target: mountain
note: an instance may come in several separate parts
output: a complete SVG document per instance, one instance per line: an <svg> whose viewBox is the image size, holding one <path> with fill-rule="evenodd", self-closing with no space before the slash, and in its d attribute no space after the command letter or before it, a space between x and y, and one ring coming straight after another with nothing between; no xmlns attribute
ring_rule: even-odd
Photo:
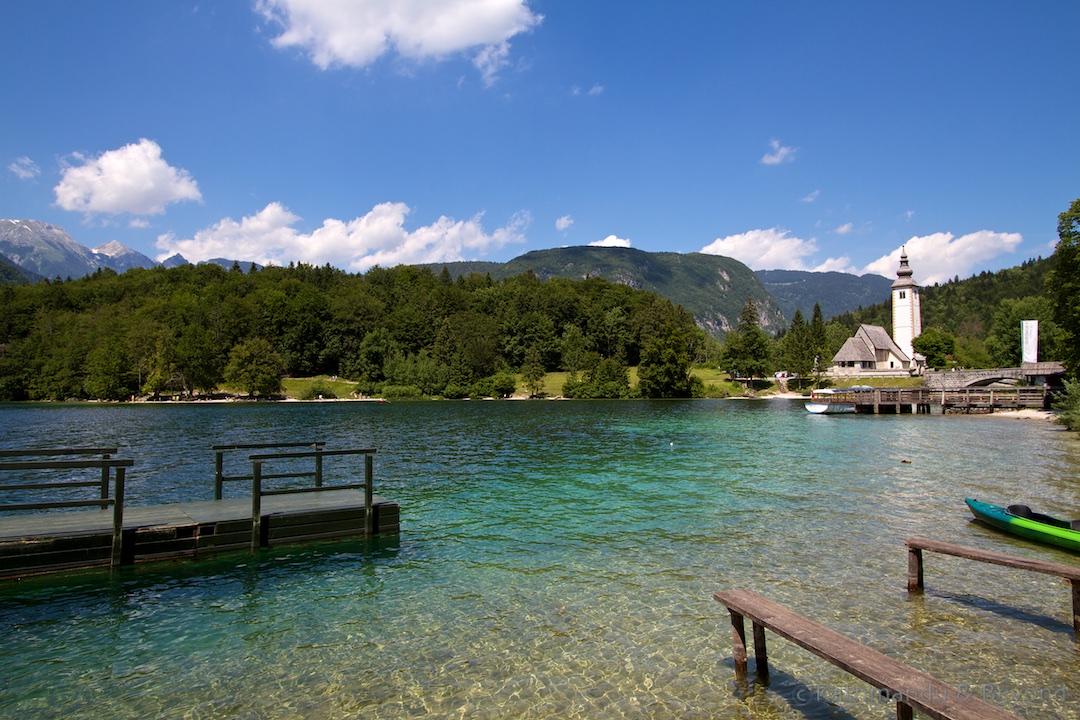
<svg viewBox="0 0 1080 720"><path fill-rule="evenodd" d="M831 317L875 304L890 301L892 280L875 274L859 276L837 272L818 272L787 270L759 270L754 272L776 300L786 318L791 319L796 309L800 309L807 322L811 319L815 303L820 304L823 316L827 320Z"/></svg>
<svg viewBox="0 0 1080 720"><path fill-rule="evenodd" d="M0 254L6 257L21 268L47 278L78 278L94 272L100 268L109 268L121 272L134 267L152 267L157 264L153 260L114 241L94 250L78 243L62 228L34 220L0 220Z"/></svg>
<svg viewBox="0 0 1080 720"><path fill-rule="evenodd" d="M497 280L531 271L541 280L553 278L581 279L595 277L654 292L682 306L694 316L699 326L714 337L721 337L735 326L748 297L752 297L759 308L762 328L774 334L785 326L786 322L780 308L755 274L743 263L727 257L697 253L646 252L638 249L579 246L528 252L505 263L473 262L435 263L426 266L439 273L444 266L455 277L472 273L487 274Z"/></svg>
<svg viewBox="0 0 1080 720"><path fill-rule="evenodd" d="M128 248L114 240L93 250L93 254L97 257L104 267L108 267L120 273L133 268L150 268L158 265L155 261L139 252Z"/></svg>

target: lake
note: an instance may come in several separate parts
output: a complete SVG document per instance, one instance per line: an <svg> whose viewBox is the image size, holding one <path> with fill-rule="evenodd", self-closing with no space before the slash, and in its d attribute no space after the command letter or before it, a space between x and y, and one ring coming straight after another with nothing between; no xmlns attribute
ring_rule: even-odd
<svg viewBox="0 0 1080 720"><path fill-rule="evenodd" d="M136 462L127 475L130 505L212 498L214 443L326 441L328 449L375 447L375 492L400 503L402 530L398 538L300 546L200 562L147 566L113 576L100 572L0 583L0 716L88 718L607 718L863 718L891 716L892 708L857 680L801 649L770 634L771 686L735 684L728 613L711 595L724 588L752 588L862 642L1025 717L1080 717L1080 657L1071 631L1069 586L1047 576L927 554L925 596L907 596L905 538L915 535L1061 562L1078 561L1068 553L1015 540L972 522L963 501L967 495L998 504L1021 502L1059 516L1080 516L1080 440L1051 423L990 417L809 415L797 401L303 403L177 405L0 405L0 447L119 445Z"/></svg>

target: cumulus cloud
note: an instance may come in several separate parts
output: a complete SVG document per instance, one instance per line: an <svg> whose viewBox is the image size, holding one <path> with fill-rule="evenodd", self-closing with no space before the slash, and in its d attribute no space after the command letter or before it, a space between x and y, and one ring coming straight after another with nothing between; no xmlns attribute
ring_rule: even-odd
<svg viewBox="0 0 1080 720"><path fill-rule="evenodd" d="M978 267L1001 254L1014 251L1024 238L1018 233L1003 233L986 230L976 231L956 238L952 233L940 232L929 235L913 237L890 253L870 263L858 273L863 274L870 272L889 277L895 276L902 248L906 251L918 282L925 285L944 282L954 277L967 277Z"/></svg>
<svg viewBox="0 0 1080 720"><path fill-rule="evenodd" d="M570 215L565 215L558 218L555 223L556 229L561 232L565 231L573 225L574 221Z"/></svg>
<svg viewBox="0 0 1080 720"><path fill-rule="evenodd" d="M840 235L845 235L850 233L853 231L854 227L853 223L849 222L838 226L834 232Z"/></svg>
<svg viewBox="0 0 1080 720"><path fill-rule="evenodd" d="M761 159L761 163L767 165L777 165L788 162L794 161L797 152L797 148L782 145L779 140L774 139L770 141L771 151L765 154Z"/></svg>
<svg viewBox="0 0 1080 720"><path fill-rule="evenodd" d="M211 227L198 231L191 239L177 239L170 235L159 236L156 245L162 251L159 260L178 253L193 262L222 257L255 262L265 265L284 265L294 261L317 265L329 264L352 271L363 271L377 264L383 266L465 260L506 244L524 242L524 231L532 220L528 213L519 213L506 225L488 234L481 225L482 214L462 222L443 216L430 225L410 231L405 228L405 220L411 209L403 203L381 203L364 215L349 221L329 219L311 233L305 234L292 227L301 219L279 203L273 202L255 214L240 219L225 218Z"/></svg>
<svg viewBox="0 0 1080 720"><path fill-rule="evenodd" d="M150 215L163 213L167 204L187 200L201 201L201 196L196 182L186 170L171 167L162 157L161 148L152 140L142 139L135 143L105 152L97 157L87 157L80 154L72 155L79 164L65 168L59 184L54 188L57 205L63 209L91 213Z"/></svg>
<svg viewBox="0 0 1080 720"><path fill-rule="evenodd" d="M828 259L822 263L811 265L807 260L818 251L815 239L807 240L793 236L781 228L754 230L721 238L702 248L701 253L727 256L739 260L754 270L783 269L822 271L849 271L850 259L845 257Z"/></svg>
<svg viewBox="0 0 1080 720"><path fill-rule="evenodd" d="M24 156L18 158L6 167L20 179L28 180L38 176L41 172L39 166L32 160L28 157Z"/></svg>
<svg viewBox="0 0 1080 720"><path fill-rule="evenodd" d="M358 0L352 2L327 2L323 0L257 0L256 10L269 21L282 27L281 34L273 39L274 46L280 48L298 47L308 53L313 63L324 70L333 66L366 67L390 52L414 61L439 60L451 55L474 50L473 62L489 86L508 62L510 38L536 27L544 17L529 10L527 0Z"/></svg>
<svg viewBox="0 0 1080 720"><path fill-rule="evenodd" d="M631 242L627 239L622 239L612 234L601 240L589 243L589 246L600 247L620 247L627 248L631 247Z"/></svg>

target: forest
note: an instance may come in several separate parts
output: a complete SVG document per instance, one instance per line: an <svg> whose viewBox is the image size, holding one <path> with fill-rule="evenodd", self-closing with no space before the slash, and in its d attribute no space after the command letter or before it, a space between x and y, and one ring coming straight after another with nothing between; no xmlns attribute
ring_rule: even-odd
<svg viewBox="0 0 1080 720"><path fill-rule="evenodd" d="M562 393L572 397L687 397L696 393L691 365L702 360L707 338L687 311L656 295L599 279L541 281L529 272L497 282L476 273L453 280L448 272L405 266L352 274L327 266L290 265L244 271L205 264L114 273L105 269L80 279L0 287L0 398L4 400L124 400L144 396L203 395L223 389L251 395L273 395L281 390L281 377L338 376L358 381L358 391L451 398L499 396L514 393L516 373L528 389L539 391L544 373L556 370L570 373ZM631 388L628 368L636 365L638 382Z"/></svg>

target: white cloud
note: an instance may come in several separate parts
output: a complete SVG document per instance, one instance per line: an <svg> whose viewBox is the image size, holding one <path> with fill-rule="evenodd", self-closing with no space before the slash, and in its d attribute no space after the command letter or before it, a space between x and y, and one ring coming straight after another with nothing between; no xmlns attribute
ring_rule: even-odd
<svg viewBox="0 0 1080 720"><path fill-rule="evenodd" d="M631 247L631 241L627 239L622 239L612 234L601 240L589 243L589 246L600 247L620 247L627 248Z"/></svg>
<svg viewBox="0 0 1080 720"><path fill-rule="evenodd" d="M779 228L753 230L721 238L702 248L701 253L727 256L739 260L754 270L783 269L821 271L850 271L850 259L845 257L829 259L813 267L806 261L818 251L815 239L806 240L789 235L787 231Z"/></svg>
<svg viewBox="0 0 1080 720"><path fill-rule="evenodd" d="M570 215L565 215L558 218L555 223L556 229L561 232L565 231L573 225L574 221Z"/></svg>
<svg viewBox="0 0 1080 720"><path fill-rule="evenodd" d="M812 203L816 201L820 195L821 191L819 190L815 190L804 197L800 199L800 202L808 203Z"/></svg>
<svg viewBox="0 0 1080 720"><path fill-rule="evenodd" d="M335 66L366 67L382 56L393 52L413 61L436 60L475 49L473 61L489 86L508 61L509 39L538 25L544 17L531 11L526 0L358 0L351 2L316 0L258 0L255 7L267 20L281 26L283 32L272 40L277 48L300 47L309 54L313 63L323 69Z"/></svg>
<svg viewBox="0 0 1080 720"><path fill-rule="evenodd" d="M469 259L506 244L524 242L524 230L532 220L528 213L519 213L506 225L487 235L480 222L482 214L466 221L459 221L443 216L430 225L411 231L405 230L404 221L411 209L403 203L380 203L364 216L348 221L328 219L310 234L301 233L292 226L301 219L275 201L254 215L244 217L238 222L230 218L223 219L211 227L196 232L193 238L178 240L170 235L159 236L156 245L162 251L159 260L178 253L193 262L222 257L268 265L284 265L294 261L317 265L329 264L352 271L363 271L377 264L387 267L402 264L428 263Z"/></svg>
<svg viewBox="0 0 1080 720"><path fill-rule="evenodd" d="M40 175L40 168L35 162L28 157L24 156L18 158L13 162L7 166L7 169L21 179L31 179Z"/></svg>
<svg viewBox="0 0 1080 720"><path fill-rule="evenodd" d="M939 233L911 238L901 247L867 265L859 274L871 272L888 277L895 276L902 248L906 251L917 281L924 285L944 282L954 277L968 278L975 268L1004 253L1013 251L1024 240L1019 233L1004 233L982 230L956 238L952 233Z"/></svg>
<svg viewBox="0 0 1080 720"><path fill-rule="evenodd" d="M845 235L850 233L853 231L854 227L853 223L849 222L836 228L834 232L840 235Z"/></svg>
<svg viewBox="0 0 1080 720"><path fill-rule="evenodd" d="M768 165L776 165L793 161L797 152L796 148L782 145L779 140L773 139L770 143L771 152L767 153L762 157L760 163Z"/></svg>
<svg viewBox="0 0 1080 720"><path fill-rule="evenodd" d="M146 215L163 213L167 204L184 200L202 200L197 184L186 170L171 167L161 156L161 148L152 140L142 139L136 143L106 152L95 158L89 158L79 154L72 156L82 164L66 168L54 192L57 199L56 204L63 209L91 213L98 212L114 214L123 213Z"/></svg>

